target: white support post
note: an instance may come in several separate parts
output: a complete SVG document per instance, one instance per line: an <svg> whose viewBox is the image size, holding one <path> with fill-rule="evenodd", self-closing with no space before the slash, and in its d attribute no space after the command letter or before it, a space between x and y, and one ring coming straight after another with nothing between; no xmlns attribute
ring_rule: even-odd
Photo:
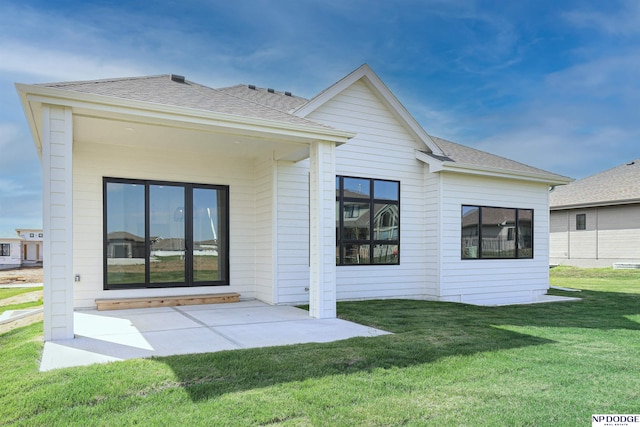
<svg viewBox="0 0 640 427"><path fill-rule="evenodd" d="M69 339L74 338L73 313L73 233L72 160L72 113L70 108L45 104L42 108L42 167L43 189L43 234L44 306L44 341Z"/></svg>
<svg viewBox="0 0 640 427"><path fill-rule="evenodd" d="M311 144L310 157L310 297L310 316L316 318L336 318L336 286L335 253L335 148L333 142L317 141Z"/></svg>

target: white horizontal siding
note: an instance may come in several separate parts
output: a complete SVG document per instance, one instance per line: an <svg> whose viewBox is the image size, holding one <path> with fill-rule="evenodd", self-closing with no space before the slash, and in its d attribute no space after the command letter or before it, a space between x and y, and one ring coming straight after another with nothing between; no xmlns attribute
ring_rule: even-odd
<svg viewBox="0 0 640 427"><path fill-rule="evenodd" d="M548 289L548 265L549 257L548 248L549 214L547 185L520 182L493 178L472 177L445 173L441 175L443 180L442 195L442 259L440 300L487 304L499 304L509 302L521 302ZM534 209L534 259L500 260L461 260L461 205L473 205L530 209Z"/></svg>
<svg viewBox="0 0 640 427"><path fill-rule="evenodd" d="M270 156L256 161L255 166L255 216L256 220L255 251L255 263L256 273L255 282L256 298L269 303L274 303L274 275L276 274L274 262L274 228L275 224L274 213L275 189L275 163Z"/></svg>
<svg viewBox="0 0 640 427"><path fill-rule="evenodd" d="M372 298L392 298L396 297L423 298L436 292L437 268L437 259L434 255L436 243L436 200L432 198L434 191L433 184L427 193L426 182L432 182L434 177L425 178L425 166L415 159L414 149L425 149L423 142L415 142L400 122L364 83L357 82L310 114L308 118L338 128L355 132L356 136L346 144L336 148L336 174L340 175L401 181L400 210L400 266L337 266L336 271L338 300Z"/></svg>
<svg viewBox="0 0 640 427"><path fill-rule="evenodd" d="M309 197L309 161L295 162L280 161L277 165L277 263L278 267L277 284L277 302L285 304L309 303L309 298Z"/></svg>
<svg viewBox="0 0 640 427"><path fill-rule="evenodd" d="M120 146L116 149L110 146L74 140L74 274L81 274L81 281L74 284L74 307L93 307L97 298L138 297L164 295L182 295L223 292L239 292L242 298L256 298L255 285L256 215L256 182L254 178L254 164L250 161L230 161L219 155L186 153L180 150L155 152L146 148ZM230 274L231 286L124 290L103 291L103 241L102 180L103 176L209 184L230 185ZM261 189L265 188L266 167L262 167ZM264 212L264 203L261 199L262 219L266 216Z"/></svg>

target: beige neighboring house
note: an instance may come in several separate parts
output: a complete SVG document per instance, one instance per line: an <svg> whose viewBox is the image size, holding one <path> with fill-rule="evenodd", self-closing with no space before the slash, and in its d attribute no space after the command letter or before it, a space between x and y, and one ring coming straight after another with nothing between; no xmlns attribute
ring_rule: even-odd
<svg viewBox="0 0 640 427"><path fill-rule="evenodd" d="M43 256L42 250L43 246L43 229L16 229L16 236L3 238L0 238L0 269L17 268L17 267L42 264Z"/></svg>
<svg viewBox="0 0 640 427"><path fill-rule="evenodd" d="M611 169L576 181L568 185L557 187L550 193L550 264L571 265L581 267L605 267L615 265L619 267L631 267L640 264L640 158Z"/></svg>

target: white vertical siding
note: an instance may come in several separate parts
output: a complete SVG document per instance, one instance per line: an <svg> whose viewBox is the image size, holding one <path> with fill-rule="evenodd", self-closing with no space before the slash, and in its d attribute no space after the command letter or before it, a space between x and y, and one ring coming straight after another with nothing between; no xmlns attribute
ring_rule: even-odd
<svg viewBox="0 0 640 427"><path fill-rule="evenodd" d="M42 134L43 202L43 232L45 237L43 243L44 257L43 261L44 271L44 340L69 339L74 337L73 324L73 192L72 165L73 140L72 131L72 117L71 108L43 105L42 110L43 129Z"/></svg>
<svg viewBox="0 0 640 427"><path fill-rule="evenodd" d="M544 294L549 286L548 266L549 262L548 243L549 221L548 190L547 185L481 177L467 177L443 172L442 206L443 212L442 243L441 300L482 304L497 304L532 301L538 295ZM534 209L534 259L493 260L461 260L461 205L473 205L530 209Z"/></svg>
<svg viewBox="0 0 640 427"><path fill-rule="evenodd" d="M364 83L357 82L310 114L308 118L342 129L357 132L356 136L346 144L336 148L336 175L342 175L400 181L401 190L400 209L400 265L378 266L340 266L336 268L338 300L370 298L422 298L436 290L437 258L434 254L436 242L435 230L436 210L435 190L433 178L425 178L425 166L415 159L414 149L425 149L423 142L415 142L399 121Z"/></svg>
<svg viewBox="0 0 640 427"><path fill-rule="evenodd" d="M75 247L74 260L75 273L81 275L82 281L75 283L74 303L76 307L95 307L95 298L111 298L168 295L182 295L223 292L239 292L242 298L256 298L255 282L256 278L256 194L258 190L254 176L254 164L253 160L228 158L215 151L189 151L189 145L179 145L173 150L154 150L144 147L95 144L88 141L75 141L74 154L74 243ZM229 185L230 210L230 286L123 290L103 291L103 229L102 178L106 177L114 177L225 185ZM262 163L259 168L261 175L259 189L265 189L268 165ZM268 221L263 199L259 200L260 221ZM261 274L266 272L263 263Z"/></svg>

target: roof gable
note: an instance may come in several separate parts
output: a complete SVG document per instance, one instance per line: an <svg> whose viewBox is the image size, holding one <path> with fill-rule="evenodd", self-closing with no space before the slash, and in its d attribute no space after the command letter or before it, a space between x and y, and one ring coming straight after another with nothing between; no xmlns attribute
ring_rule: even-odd
<svg viewBox="0 0 640 427"><path fill-rule="evenodd" d="M350 87L358 82L364 83L385 105L415 139L424 143L428 152L438 155L443 154L440 148L417 122L389 89L367 64L363 65L314 97L308 102L294 110L293 114L299 117L306 117Z"/></svg>

